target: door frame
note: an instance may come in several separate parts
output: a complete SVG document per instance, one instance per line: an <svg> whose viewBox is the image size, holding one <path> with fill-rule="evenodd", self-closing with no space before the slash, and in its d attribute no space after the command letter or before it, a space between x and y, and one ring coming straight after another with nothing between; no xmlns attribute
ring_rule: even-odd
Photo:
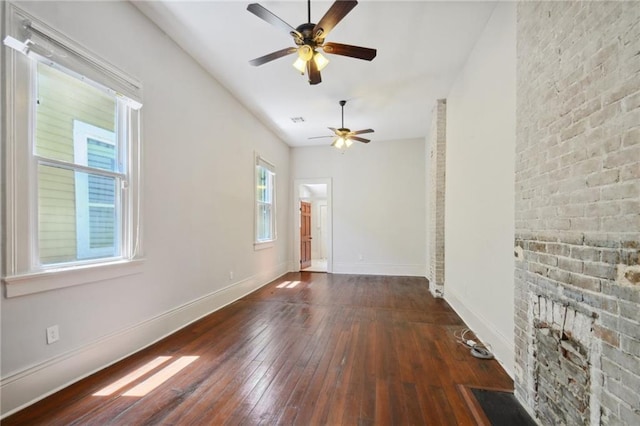
<svg viewBox="0 0 640 426"><path fill-rule="evenodd" d="M301 199L300 194L300 186L307 184L325 184L327 187L327 223L326 236L327 258L327 273L333 272L333 246L332 242L333 238L332 225L332 178L307 178L305 179L294 179L293 184L292 211L294 220L292 220L293 249L293 261L292 270L296 272L300 270L300 213L299 208Z"/></svg>

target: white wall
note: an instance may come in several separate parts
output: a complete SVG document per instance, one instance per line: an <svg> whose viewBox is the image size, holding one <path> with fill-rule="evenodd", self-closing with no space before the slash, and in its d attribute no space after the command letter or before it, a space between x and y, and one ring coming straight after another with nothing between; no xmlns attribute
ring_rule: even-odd
<svg viewBox="0 0 640 426"><path fill-rule="evenodd" d="M333 256L333 273L348 273L425 276L425 214L424 140L376 141L374 137L372 142L366 145L357 143L343 153L328 145L292 149L292 179L332 178Z"/></svg>
<svg viewBox="0 0 640 426"><path fill-rule="evenodd" d="M514 3L499 3L447 98L447 138L445 228L445 298L484 342L490 344L495 354L509 373L513 376L514 340L514 176L516 79L516 8Z"/></svg>
<svg viewBox="0 0 640 426"><path fill-rule="evenodd" d="M128 2L23 2L21 7L140 80L144 91L143 124L143 214L145 258L143 273L123 278L8 299L0 298L2 329L2 410L4 414L90 372L132 352L281 275L289 266L289 209L282 208L277 211L278 240L274 248L257 251L253 249L253 171L254 151L258 152L277 167L277 197L281 206L290 206L289 148L263 126L222 87ZM55 324L60 326L60 341L50 345L45 344L45 328Z"/></svg>

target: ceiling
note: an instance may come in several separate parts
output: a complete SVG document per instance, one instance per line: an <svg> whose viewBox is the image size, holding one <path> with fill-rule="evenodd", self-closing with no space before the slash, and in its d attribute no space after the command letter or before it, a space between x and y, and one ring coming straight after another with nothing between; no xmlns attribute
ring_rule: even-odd
<svg viewBox="0 0 640 426"><path fill-rule="evenodd" d="M329 145L333 139L308 139L332 134L326 127L341 127L340 99L348 100L344 110L345 127L355 130L373 128L376 132L365 136L373 142L425 137L429 132L430 114L436 99L446 97L453 83L492 13L496 2L416 1L387 1L363 0L330 32L325 41L349 44L377 49L377 57L370 62L336 55L324 54L331 62L322 72L322 83L313 86L291 66L297 55L286 56L257 67L249 65L248 60L294 45L292 38L281 29L271 25L246 10L249 1L175 1L155 0L151 1L134 1L135 5L206 69L261 121L291 146ZM307 20L307 2L303 0L290 1L258 1L261 5L295 28ZM311 1L311 21L318 22L333 2L329 1ZM302 117L304 122L294 123L293 117Z"/></svg>
<svg viewBox="0 0 640 426"><path fill-rule="evenodd" d="M303 187L307 190L310 197L319 198L326 198L327 196L327 190L328 192L327 184L304 184L300 186Z"/></svg>

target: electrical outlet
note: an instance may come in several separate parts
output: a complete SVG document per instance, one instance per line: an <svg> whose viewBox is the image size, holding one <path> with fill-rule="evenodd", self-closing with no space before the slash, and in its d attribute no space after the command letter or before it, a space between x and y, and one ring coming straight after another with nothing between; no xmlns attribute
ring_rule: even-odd
<svg viewBox="0 0 640 426"><path fill-rule="evenodd" d="M234 279L234 273L233 271L229 271L229 279L232 280Z"/></svg>
<svg viewBox="0 0 640 426"><path fill-rule="evenodd" d="M60 338L59 331L59 327L58 325L54 325L47 328L46 331L47 344L51 344L59 340Z"/></svg>

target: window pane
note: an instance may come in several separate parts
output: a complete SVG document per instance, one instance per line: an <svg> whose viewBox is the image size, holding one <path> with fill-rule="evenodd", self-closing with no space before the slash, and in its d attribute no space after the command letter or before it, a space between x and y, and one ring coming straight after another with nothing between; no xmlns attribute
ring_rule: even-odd
<svg viewBox="0 0 640 426"><path fill-rule="evenodd" d="M113 177L81 172L75 172L76 186L76 227L77 255L79 259L84 259L106 257L112 257L119 254L118 231L118 196L117 189L119 182Z"/></svg>
<svg viewBox="0 0 640 426"><path fill-rule="evenodd" d="M267 203L272 203L272 179L273 175L269 171L265 170L265 187L264 202Z"/></svg>
<svg viewBox="0 0 640 426"><path fill-rule="evenodd" d="M48 158L70 162L74 162L74 120L79 120L108 131L115 132L116 124L116 101L114 97L78 79L43 64L37 64L37 86L35 150L38 155Z"/></svg>
<svg viewBox="0 0 640 426"><path fill-rule="evenodd" d="M257 200L260 202L266 202L268 197L267 192L267 171L263 168L257 165L257 175L258 173L257 182Z"/></svg>
<svg viewBox="0 0 640 426"><path fill-rule="evenodd" d="M109 248L112 254L114 252L115 234L115 221L114 208L107 206L90 206L89 209L90 218L89 235L89 249Z"/></svg>
<svg viewBox="0 0 640 426"><path fill-rule="evenodd" d="M38 167L38 195L40 263L45 264L67 262L85 259L112 257L120 255L119 218L119 181L115 178L43 165Z"/></svg>
<svg viewBox="0 0 640 426"><path fill-rule="evenodd" d="M271 214L271 205L259 203L257 215L258 215L257 222L257 240L260 241L270 240L274 238L272 237Z"/></svg>

